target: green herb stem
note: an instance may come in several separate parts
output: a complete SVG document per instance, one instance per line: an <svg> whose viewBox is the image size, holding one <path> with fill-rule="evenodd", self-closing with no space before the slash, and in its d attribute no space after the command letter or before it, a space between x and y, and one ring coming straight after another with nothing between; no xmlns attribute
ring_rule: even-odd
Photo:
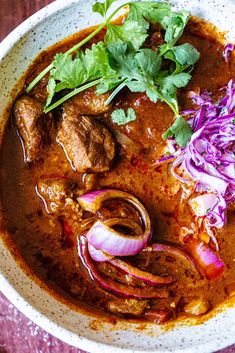
<svg viewBox="0 0 235 353"><path fill-rule="evenodd" d="M90 40L104 28L116 14L120 9L128 5L130 3L125 3L117 8L112 14L89 35L80 42L68 50L65 54L70 54L78 49L88 42ZM29 93L42 78L52 69L53 69L53 65L52 63L42 71L29 85L26 89L26 92Z"/></svg>
<svg viewBox="0 0 235 353"><path fill-rule="evenodd" d="M172 110L173 111L176 118L180 117L182 115L180 115L178 110L176 110L174 105L162 96L160 92L156 89L155 88L156 93L161 101L164 101Z"/></svg>
<svg viewBox="0 0 235 353"><path fill-rule="evenodd" d="M47 113L54 109L69 99L81 92L89 88L99 84L101 81L101 79L96 79L98 80L95 80L86 84L75 89L69 93L53 104L48 107L44 110L44 113Z"/></svg>
<svg viewBox="0 0 235 353"><path fill-rule="evenodd" d="M52 68L53 70L53 64L51 64L45 68L34 80L30 83L26 89L26 92L29 93L36 85Z"/></svg>
<svg viewBox="0 0 235 353"><path fill-rule="evenodd" d="M119 92L124 88L126 84L126 79L125 81L121 83L121 84L116 87L116 88L111 94L108 98L105 103L105 105L108 105Z"/></svg>

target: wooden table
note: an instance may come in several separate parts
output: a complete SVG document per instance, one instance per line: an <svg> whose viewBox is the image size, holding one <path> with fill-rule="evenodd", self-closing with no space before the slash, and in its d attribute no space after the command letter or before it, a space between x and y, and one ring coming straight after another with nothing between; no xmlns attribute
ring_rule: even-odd
<svg viewBox="0 0 235 353"><path fill-rule="evenodd" d="M30 321L22 314L0 293L0 353L85 353L77 349L66 344L50 335ZM39 9L52 2L54 0L0 0L0 41L20 23ZM234 345L216 353L235 353L235 345ZM112 353L112 349L110 349L110 353Z"/></svg>

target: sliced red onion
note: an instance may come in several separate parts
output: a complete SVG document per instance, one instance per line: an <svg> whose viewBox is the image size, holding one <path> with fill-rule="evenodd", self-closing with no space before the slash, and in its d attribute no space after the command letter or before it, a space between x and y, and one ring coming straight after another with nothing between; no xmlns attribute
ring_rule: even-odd
<svg viewBox="0 0 235 353"><path fill-rule="evenodd" d="M183 250L181 249L177 246L168 244L160 243L155 243L142 250L145 251L149 251L164 252L170 255L172 255L180 259L184 262L185 262L187 266L189 266L194 272L196 269L195 264L191 257Z"/></svg>
<svg viewBox="0 0 235 353"><path fill-rule="evenodd" d="M114 257L106 253L101 250L99 250L94 247L89 243L88 242L88 247L89 253L92 259L97 262L103 262L108 261Z"/></svg>
<svg viewBox="0 0 235 353"><path fill-rule="evenodd" d="M231 53L234 49L234 44L230 43L225 46L223 55L225 59L226 63L230 62L229 61L229 58Z"/></svg>
<svg viewBox="0 0 235 353"><path fill-rule="evenodd" d="M112 293L118 296L126 298L137 298L141 299L146 298L168 298L168 291L163 288L157 288L152 286L140 287L134 287L127 285L119 283L107 277L98 271L95 266L89 254L88 247L88 243L85 237L81 236L78 240L78 253L81 260L84 266L87 270L91 279L100 287L107 291Z"/></svg>
<svg viewBox="0 0 235 353"><path fill-rule="evenodd" d="M78 197L78 201L84 210L94 213L100 209L101 208L104 201L114 198L118 199L120 198L119 193L123 193L121 191L112 189L105 189L101 190L96 190Z"/></svg>
<svg viewBox="0 0 235 353"><path fill-rule="evenodd" d="M160 276L144 271L141 270L131 265L120 259L116 258L109 260L110 263L116 267L122 270L132 276L149 284L153 286L164 285L172 284L175 281L173 277L169 275L165 276Z"/></svg>
<svg viewBox="0 0 235 353"><path fill-rule="evenodd" d="M90 192L91 193L80 196L78 200L82 207L86 210L94 213L100 209L104 201L112 199L122 199L132 205L139 213L143 226L143 231L137 223L130 220L127 221L121 218L117 219L117 218L105 221L98 220L89 230L86 236L90 244L98 250L102 250L110 255L117 256L129 256L138 254L147 244L151 236L151 224L149 216L143 205L133 195L119 190L107 189ZM115 226L124 226L134 231L134 235L126 235L112 228Z"/></svg>
<svg viewBox="0 0 235 353"><path fill-rule="evenodd" d="M207 279L213 279L219 277L224 272L224 268L225 266L222 260L220 259L218 254L217 254L207 245L195 238L189 238L186 243L186 248L188 252L203 271Z"/></svg>
<svg viewBox="0 0 235 353"><path fill-rule="evenodd" d="M131 219L125 218L112 218L104 221L107 226L111 228L116 226L120 227L124 227L132 231L133 235L141 235L143 232L142 227L136 222Z"/></svg>
<svg viewBox="0 0 235 353"><path fill-rule="evenodd" d="M94 246L97 249L102 250L106 252L110 255L117 256L129 256L138 254L147 244L151 234L149 228L141 235L126 235L119 232L115 230L107 225L107 221L103 221L97 220L93 225L87 233L86 236L90 244ZM121 219L119 219L119 223L121 226Z"/></svg>

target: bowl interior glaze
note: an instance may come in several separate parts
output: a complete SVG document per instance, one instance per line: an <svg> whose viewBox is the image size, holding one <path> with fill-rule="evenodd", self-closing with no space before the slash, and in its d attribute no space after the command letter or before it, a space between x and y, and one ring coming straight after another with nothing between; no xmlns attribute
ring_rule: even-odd
<svg viewBox="0 0 235 353"><path fill-rule="evenodd" d="M228 308L203 324L196 326L179 326L166 331L162 328L150 324L140 331L138 324L119 324L114 326L94 319L75 310L50 295L39 281L34 281L19 265L14 256L13 247L8 247L3 239L0 239L0 290L27 316L36 323L55 336L74 346L90 351L106 353L113 352L204 352L211 352L235 342L235 308ZM31 62L40 51L75 32L100 22L100 17L91 11L92 0L58 0L37 13L12 32L0 45L0 142L2 137L6 121L6 117L3 113L10 99L10 94L14 86ZM235 31L233 27L235 15L235 1L221 0L172 0L176 8L189 10L192 14L203 18L211 22L223 31L227 31L227 37L229 41L234 41ZM119 5L124 1L117 1Z"/></svg>

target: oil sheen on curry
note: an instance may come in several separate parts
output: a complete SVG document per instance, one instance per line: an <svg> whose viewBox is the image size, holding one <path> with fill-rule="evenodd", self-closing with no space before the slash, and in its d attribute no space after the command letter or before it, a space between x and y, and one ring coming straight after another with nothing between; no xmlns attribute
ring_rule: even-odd
<svg viewBox="0 0 235 353"><path fill-rule="evenodd" d="M1 175L0 184L3 213L6 229L26 263L43 282L56 293L79 306L84 305L93 312L118 319L137 320L159 324L182 317L202 317L235 293L235 219L234 215L235 183L235 69L232 44L223 45L209 25L183 11L175 12L167 3L139 2L129 4L128 14L117 22L104 22L101 26L84 30L57 44L39 55L24 76L24 85L13 103L1 151ZM95 4L92 10L105 16L108 5Z"/></svg>

